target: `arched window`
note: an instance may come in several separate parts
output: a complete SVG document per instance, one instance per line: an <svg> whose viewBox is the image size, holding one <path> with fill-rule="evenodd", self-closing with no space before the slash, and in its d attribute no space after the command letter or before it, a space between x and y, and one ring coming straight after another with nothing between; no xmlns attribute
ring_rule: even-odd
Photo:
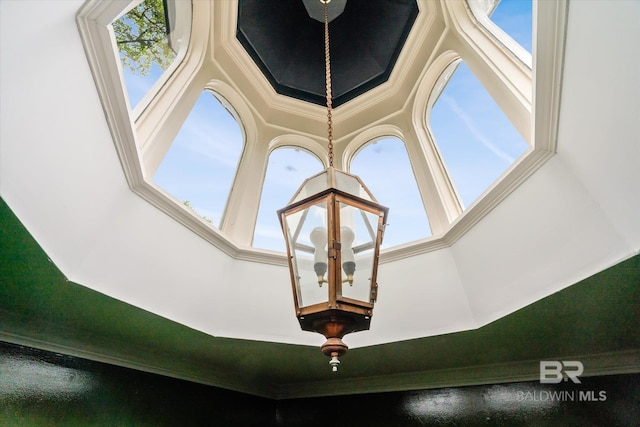
<svg viewBox="0 0 640 427"><path fill-rule="evenodd" d="M281 147L272 151L269 156L269 161L263 185L260 205L253 237L253 247L280 251L286 250L281 227L275 211L286 206L305 179L325 169L322 162L314 155L303 149L295 147Z"/></svg>
<svg viewBox="0 0 640 427"><path fill-rule="evenodd" d="M501 0L490 16L491 20L514 40L530 53L532 53L532 28L533 24L532 15L532 0Z"/></svg>
<svg viewBox="0 0 640 427"><path fill-rule="evenodd" d="M533 17L532 12L533 8L533 4L532 0L467 0L470 9L477 20L484 27L505 46L531 67Z"/></svg>
<svg viewBox="0 0 640 427"><path fill-rule="evenodd" d="M404 143L396 137L386 137L371 142L362 147L353 158L350 164L350 173L360 177L382 206L392 207L389 216L389 224L385 232L383 243L383 247L389 247L431 236L431 231L426 213Z"/></svg>
<svg viewBox="0 0 640 427"><path fill-rule="evenodd" d="M468 206L472 203L486 190L526 151L528 146L512 124L479 81L462 61L456 61L442 75L448 75L456 67L448 82L433 105L427 123L463 205Z"/></svg>
<svg viewBox="0 0 640 427"><path fill-rule="evenodd" d="M208 221L214 226L219 228L244 146L244 137L238 122L211 91L205 90L198 99L155 174L152 181L180 202L184 203L194 210L196 214Z"/></svg>
<svg viewBox="0 0 640 427"><path fill-rule="evenodd" d="M126 89L131 109L135 108L152 87L173 64L184 55L188 43L189 29L185 23L191 21L190 2L166 2L162 0L145 0L130 9L112 23L116 44L119 52Z"/></svg>

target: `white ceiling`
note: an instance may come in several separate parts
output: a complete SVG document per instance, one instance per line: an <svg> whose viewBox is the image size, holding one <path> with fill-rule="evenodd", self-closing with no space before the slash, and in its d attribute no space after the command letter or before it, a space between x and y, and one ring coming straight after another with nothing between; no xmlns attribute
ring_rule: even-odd
<svg viewBox="0 0 640 427"><path fill-rule="evenodd" d="M84 1L50 0L24 2L11 0L0 2L0 194L63 273L73 281L214 336L314 345L322 343L322 336L300 331L293 310L287 267L232 258L132 192L125 179L74 18ZM640 137L636 127L640 113L640 57L635 54L640 34L640 2L623 1L571 1L569 5L556 154L451 246L381 264L379 275L380 292L371 331L350 335L345 340L352 348L477 328L640 252ZM547 112L535 110L537 117ZM558 53L546 52L552 59Z"/></svg>

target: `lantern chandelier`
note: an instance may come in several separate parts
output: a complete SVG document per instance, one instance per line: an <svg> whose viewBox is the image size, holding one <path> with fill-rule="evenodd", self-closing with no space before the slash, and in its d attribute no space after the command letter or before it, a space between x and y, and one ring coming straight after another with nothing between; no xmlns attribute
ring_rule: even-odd
<svg viewBox="0 0 640 427"><path fill-rule="evenodd" d="M321 173L306 179L285 208L277 210L285 238L296 314L302 330L320 333L327 339L321 347L322 352L331 358L329 362L333 371L337 371L339 359L349 349L342 339L345 334L369 329L377 294L377 272L379 253L389 209L380 205L359 177L335 169L333 163L333 139L328 4L332 0L318 0L324 6L324 36L329 166Z"/></svg>

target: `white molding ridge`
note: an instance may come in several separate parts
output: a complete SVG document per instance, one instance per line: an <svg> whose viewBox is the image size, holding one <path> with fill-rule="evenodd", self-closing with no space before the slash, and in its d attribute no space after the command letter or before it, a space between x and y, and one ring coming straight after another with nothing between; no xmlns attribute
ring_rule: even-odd
<svg viewBox="0 0 640 427"><path fill-rule="evenodd" d="M368 377L341 379L311 383L295 383L284 385L278 388L277 399L303 398L342 395L420 390L493 384L536 381L540 379L539 364L540 360L527 360L515 362L437 370ZM550 357L545 360L579 360L586 367L582 377L640 373L640 350L629 350L591 355Z"/></svg>
<svg viewBox="0 0 640 427"><path fill-rule="evenodd" d="M283 384L269 384L243 380L234 375L217 375L215 370L207 370L207 376L141 362L126 356L117 356L9 333L0 331L0 340L10 343L127 368L240 392L277 400L329 396L340 396L357 394L406 391L533 381L540 380L539 360L530 360L446 369L366 377L334 379L324 381ZM640 350L628 350L586 355L557 355L543 360L577 360L583 363L585 370L581 377L585 377L640 373Z"/></svg>

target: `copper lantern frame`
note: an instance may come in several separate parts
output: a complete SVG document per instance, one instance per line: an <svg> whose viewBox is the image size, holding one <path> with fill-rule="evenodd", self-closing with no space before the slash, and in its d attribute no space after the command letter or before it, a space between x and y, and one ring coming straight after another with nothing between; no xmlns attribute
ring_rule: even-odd
<svg viewBox="0 0 640 427"><path fill-rule="evenodd" d="M389 209L380 205L358 177L335 169L331 166L321 173L306 180L286 207L277 211L285 238L296 315L302 330L321 333L327 340L321 347L322 352L331 358L330 363L335 371L339 362L338 358L348 350L342 339L345 334L369 329L374 306L378 294L377 273L380 250ZM300 262L310 266L311 260L308 254L314 253L314 248L304 242L307 236L300 236L306 221L315 215L308 216L310 210L315 207L322 211L322 221L326 227L326 239L317 250L325 254L326 266L315 273L299 268ZM362 225L360 231L366 242L347 247L343 245L345 230L349 218L342 218L348 211L352 222L355 215ZM304 286L321 287L327 283L326 297L307 305L303 298ZM358 281L360 298L349 296L348 287L353 287L354 280ZM306 198L310 186L318 191ZM365 254L366 262L359 258L360 254ZM288 218L295 227L290 230ZM358 262L365 264L365 268L358 266Z"/></svg>

